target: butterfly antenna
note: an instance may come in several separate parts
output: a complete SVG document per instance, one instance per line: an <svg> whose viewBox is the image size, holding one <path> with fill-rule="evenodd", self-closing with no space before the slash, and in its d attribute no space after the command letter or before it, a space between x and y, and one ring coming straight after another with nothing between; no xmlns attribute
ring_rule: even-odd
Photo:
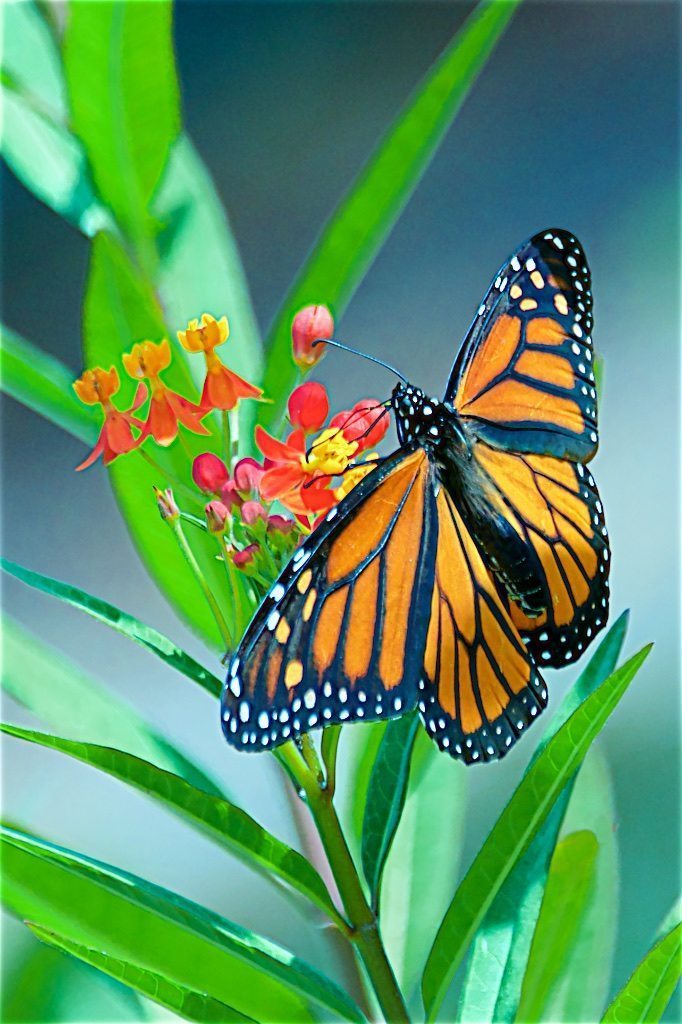
<svg viewBox="0 0 682 1024"><path fill-rule="evenodd" d="M312 348L320 344L325 344L356 355L383 367L398 377L403 383L407 384L408 380L405 376L392 366L378 358L346 345L332 339L324 339L320 338L312 342Z"/></svg>

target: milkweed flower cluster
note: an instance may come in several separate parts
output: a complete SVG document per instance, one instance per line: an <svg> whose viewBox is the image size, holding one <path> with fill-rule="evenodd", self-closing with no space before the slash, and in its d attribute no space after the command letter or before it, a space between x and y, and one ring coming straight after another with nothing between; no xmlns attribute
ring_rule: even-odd
<svg viewBox="0 0 682 1024"><path fill-rule="evenodd" d="M185 517L217 538L221 557L252 580L257 590L267 588L298 542L376 465L375 446L381 442L390 424L387 404L368 398L330 417L330 399L322 383L307 381L295 387L288 399L285 429L280 437L256 425L253 441L260 458L241 456L231 442L221 456L208 449L188 461L188 481L182 488L203 511L203 518L182 511L170 487L154 489L161 517L173 523ZM78 469L90 466L101 456L106 464L141 447L149 438L164 449L174 442L182 428L216 442L216 431L209 429L207 416L215 410L225 418L243 399L261 399L262 390L240 376L223 363L215 350L229 339L228 318L217 319L205 313L176 334L181 345L188 353L205 355L206 372L199 402L172 390L163 377L172 362L169 340L136 342L122 357L123 369L139 384L131 407L122 411L111 401L121 388L116 367L87 369L73 387L83 403L101 405L104 419L98 443ZM332 337L334 322L327 308L319 305L301 309L292 322L292 358L304 373L320 360L325 346L314 342Z"/></svg>

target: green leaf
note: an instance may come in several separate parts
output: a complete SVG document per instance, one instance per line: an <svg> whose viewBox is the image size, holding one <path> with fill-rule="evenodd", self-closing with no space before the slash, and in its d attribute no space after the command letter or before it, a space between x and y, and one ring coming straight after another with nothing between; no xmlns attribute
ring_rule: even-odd
<svg viewBox="0 0 682 1024"><path fill-rule="evenodd" d="M420 83L331 217L284 301L269 334L265 393L276 401L273 406L262 406L260 420L266 424L278 420L289 392L296 380L297 370L291 356L291 322L297 311L308 304L325 303L337 317L341 315L383 245L420 180L493 48L514 13L518 0L507 3L483 0Z"/></svg>
<svg viewBox="0 0 682 1024"><path fill-rule="evenodd" d="M2 684L4 691L49 726L81 738L95 738L99 743L124 749L180 776L207 793L217 796L222 795L221 788L177 748L162 737L130 707L110 693L58 650L45 644L37 637L5 615L2 619Z"/></svg>
<svg viewBox="0 0 682 1024"><path fill-rule="evenodd" d="M349 729L342 730L340 759L344 766L344 783L338 797L343 830L356 863L361 863L362 830L372 770L388 721L377 721Z"/></svg>
<svg viewBox="0 0 682 1024"><path fill-rule="evenodd" d="M534 1024L544 1019L544 1011L565 970L566 962L570 956L590 899L595 878L598 847L596 836L588 829L568 835L558 843L553 856L545 889L541 912L534 934L522 989L517 1018L525 1024Z"/></svg>
<svg viewBox="0 0 682 1024"><path fill-rule="evenodd" d="M207 170L187 137L183 135L172 148L168 166L152 211L165 226L159 237L160 260L158 284L168 323L174 328L183 328L189 320L209 311L216 317L227 314L230 326L230 339L221 351L228 365L245 378L255 381L261 379L263 368L262 344L240 255L226 214ZM251 428L257 407L253 401L240 402L241 454L247 454L252 446Z"/></svg>
<svg viewBox="0 0 682 1024"><path fill-rule="evenodd" d="M81 146L66 128L52 119L47 113L5 79L2 84L3 129L0 144L2 155L17 178L40 200L89 235L106 224L111 219L97 201L89 179L85 157ZM3 8L23 6L7 4Z"/></svg>
<svg viewBox="0 0 682 1024"><path fill-rule="evenodd" d="M313 866L300 854L269 833L243 810L225 799L208 794L175 775L124 751L85 742L75 741L6 724L0 724L0 732L63 753L130 785L168 807L253 868L258 870L271 880L273 875L297 892L305 896L334 920L340 920L323 880Z"/></svg>
<svg viewBox="0 0 682 1024"><path fill-rule="evenodd" d="M116 498L138 552L155 582L176 610L203 639L219 650L225 647L200 587L177 544L172 532L159 516L153 494L153 486L175 485L184 506L193 502L192 510L200 511L203 504L190 476L192 458L204 451L220 451L216 433L200 437L181 428L184 436L165 449L148 444L142 452L134 452L112 462L110 472ZM165 333L162 314L153 295L140 279L121 246L111 237L102 233L94 239L84 313L85 326L84 347L86 364L110 366L136 341L146 338L158 341ZM192 548L201 570L233 631L234 638L242 634L254 607L248 603L240 573L218 560L219 544L214 536L193 530ZM197 394L184 359L177 350L171 365L163 374L163 380L173 390L196 400ZM132 399L134 388L129 380L128 400Z"/></svg>
<svg viewBox="0 0 682 1024"><path fill-rule="evenodd" d="M591 898L582 920L569 959L564 962L561 981L545 1015L549 1019L588 1023L598 1020L610 990L618 911L619 871L617 843L617 819L613 790L607 761L596 743L588 754L578 774L563 825L564 833L582 827L590 829L598 838L599 850Z"/></svg>
<svg viewBox="0 0 682 1024"><path fill-rule="evenodd" d="M682 924L678 924L649 950L626 984L615 997L601 1020L610 1024L649 1024L660 1021L664 1011L674 992L682 973Z"/></svg>
<svg viewBox="0 0 682 1024"><path fill-rule="evenodd" d="M449 903L456 887L458 866L464 835L467 773L462 764L441 754L424 729L419 728L413 750L405 805L384 870L381 892L381 934L400 987L407 998L414 992L442 917L443 907Z"/></svg>
<svg viewBox="0 0 682 1024"><path fill-rule="evenodd" d="M70 8L64 43L64 64L70 100L72 127L84 145L98 193L137 248L137 252L148 271L151 266L148 208L165 166L170 147L180 128L179 96L172 44L172 7L164 0L142 5L132 0L104 0L95 4L75 4Z"/></svg>
<svg viewBox="0 0 682 1024"><path fill-rule="evenodd" d="M540 911L549 866L572 792L573 780L569 781L538 833L499 891L473 941L459 1003L458 1020L510 1022L515 1019L533 934ZM628 615L626 611L609 630L579 678L559 706L530 761L531 766L561 726L580 705L615 669L627 629Z"/></svg>
<svg viewBox="0 0 682 1024"><path fill-rule="evenodd" d="M220 696L221 682L190 656L162 634L112 605L73 586L47 577L2 558L0 564L4 571L28 585L49 595L57 598L83 611L143 646L172 667L199 685L214 696Z"/></svg>
<svg viewBox="0 0 682 1024"><path fill-rule="evenodd" d="M1 10L3 44L1 62L3 78L10 78L17 88L29 95L34 102L49 110L55 120L65 120L67 116L67 101L62 74L60 54L54 38L36 4L28 2L13 4L3 4Z"/></svg>
<svg viewBox="0 0 682 1024"><path fill-rule="evenodd" d="M551 810L567 782L576 771L590 746L615 708L649 652L650 647L646 647L612 675L585 700L552 738L522 780L469 869L445 915L427 962L422 983L422 991L428 1019L434 1019L449 985L471 941L497 894Z"/></svg>
<svg viewBox="0 0 682 1024"><path fill-rule="evenodd" d="M380 744L372 769L364 815L361 852L363 871L369 887L372 905L377 908L383 870L400 818L406 797L411 755L420 721L415 712L389 722Z"/></svg>
<svg viewBox="0 0 682 1024"><path fill-rule="evenodd" d="M254 1020L218 1000L179 984L160 974L141 967L129 961L86 946L68 939L31 922L26 923L35 936L52 948L58 949L112 977L186 1019L199 1022L248 1021Z"/></svg>
<svg viewBox="0 0 682 1024"><path fill-rule="evenodd" d="M360 1010L331 980L285 950L197 904L141 878L7 827L2 830L3 901L7 909L21 919L40 922L43 928L94 950L106 949L108 955L132 962L142 969L163 975L176 983L220 1001L257 1020L309 1021L319 1019L320 1007L334 1019L362 1021Z"/></svg>
<svg viewBox="0 0 682 1024"><path fill-rule="evenodd" d="M2 390L13 398L51 421L89 446L95 446L102 418L95 408L85 405L78 400L72 387L74 377L65 366L8 328L3 326L0 330L0 354L2 361Z"/></svg>

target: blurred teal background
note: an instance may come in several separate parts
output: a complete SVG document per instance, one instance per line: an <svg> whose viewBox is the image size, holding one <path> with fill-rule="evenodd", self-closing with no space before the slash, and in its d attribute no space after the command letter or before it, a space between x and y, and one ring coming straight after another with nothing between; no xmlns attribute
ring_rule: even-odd
<svg viewBox="0 0 682 1024"><path fill-rule="evenodd" d="M338 337L397 364L415 382L436 393L442 389L457 346L497 265L522 239L547 226L565 226L580 236L592 266L595 303L595 345L605 361L600 452L594 465L613 541L612 613L632 608L628 652L653 639L657 647L602 737L615 781L623 895L614 976L620 984L645 951L679 887L679 483L680 285L679 122L679 5L671 3L566 2L522 4L414 197L337 329ZM215 4L180 2L175 34L187 125L225 201L239 242L261 325L265 328L323 222L408 94L471 8L461 3ZM324 965L329 939L263 882L143 798L60 756L9 741L4 748L4 814L53 839L168 885ZM103 468L75 476L83 446L9 400L3 400L3 540L7 556L96 593L160 628L205 661L207 652L179 624L141 569L113 504ZM127 698L222 777L265 825L294 842L279 779L269 758L245 758L225 747L214 703L126 641L46 598L8 581L2 598L7 609ZM24 191L3 167L3 320L80 372L80 310L87 260L87 242ZM466 860L470 859L502 807L535 746L526 740L502 763L471 772ZM339 408L368 393L385 398L393 382L383 371L334 353L318 369ZM75 1009L66 988L51 1001L72 1019L122 1019L130 1012L114 993L105 1001L99 988ZM22 926L5 922L5 968L12 974L29 946ZM548 674L554 708L580 669ZM23 723L29 716L7 705L4 715Z"/></svg>

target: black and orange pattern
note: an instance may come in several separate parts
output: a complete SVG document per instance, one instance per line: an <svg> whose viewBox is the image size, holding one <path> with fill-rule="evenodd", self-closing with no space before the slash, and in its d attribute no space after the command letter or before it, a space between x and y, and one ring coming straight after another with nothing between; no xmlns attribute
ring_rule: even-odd
<svg viewBox="0 0 682 1024"><path fill-rule="evenodd" d="M591 278L584 252L574 236L558 229L540 233L519 249L499 271L476 315L454 368L445 393L445 402L451 402L465 421L471 421L478 437L509 450L539 453L586 462L594 456L598 442L596 391L593 362Z"/></svg>
<svg viewBox="0 0 682 1024"><path fill-rule="evenodd" d="M547 690L539 669L576 660L607 620L610 555L603 509L593 477L586 467L598 446L597 409L593 369L591 276L581 246L569 232L549 229L526 242L502 268L490 288L457 359L442 402L408 384L398 383L391 398L401 445L354 488L299 548L256 614L230 664L222 701L223 729L228 742L242 750L263 750L325 724L396 717L418 706L428 732L440 748L470 764L502 757L547 705Z"/></svg>

